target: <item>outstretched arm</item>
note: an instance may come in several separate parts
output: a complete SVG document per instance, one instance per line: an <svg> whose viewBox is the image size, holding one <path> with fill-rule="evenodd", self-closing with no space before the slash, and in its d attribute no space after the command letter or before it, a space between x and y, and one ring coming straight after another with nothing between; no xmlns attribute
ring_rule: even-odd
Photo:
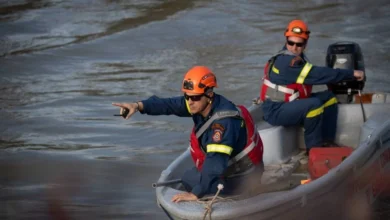
<svg viewBox="0 0 390 220"><path fill-rule="evenodd" d="M128 115L124 118L126 119L130 118L135 112L139 111L143 114L154 115L175 115L181 117L190 117L191 115L189 112L185 99L182 96L169 98L160 98L156 96L153 96L145 100L132 103L112 103L112 105L116 106L121 108L120 111L121 116L127 109L129 111Z"/></svg>
<svg viewBox="0 0 390 220"><path fill-rule="evenodd" d="M325 67L315 66L307 62L300 57L299 56L281 55L276 60L271 72L270 76L271 82L282 85L296 83L300 84L315 85L325 84L332 83L336 83L343 80L356 80L360 81L364 79L364 72L359 70L340 69L336 69Z"/></svg>
<svg viewBox="0 0 390 220"><path fill-rule="evenodd" d="M142 101L143 105L143 110L139 112L143 113L141 114L156 115L175 115L181 117L188 117L192 116L190 113L185 100L184 96L181 96L169 98L160 98L156 96L153 96L145 100Z"/></svg>

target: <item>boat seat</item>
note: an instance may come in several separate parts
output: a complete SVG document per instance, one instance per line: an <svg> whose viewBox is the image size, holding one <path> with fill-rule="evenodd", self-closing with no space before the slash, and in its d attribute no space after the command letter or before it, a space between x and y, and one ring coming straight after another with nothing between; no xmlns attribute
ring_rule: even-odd
<svg viewBox="0 0 390 220"><path fill-rule="evenodd" d="M264 121L265 122L258 123L257 125L257 129L260 130L268 129L272 127L274 127L274 126Z"/></svg>
<svg viewBox="0 0 390 220"><path fill-rule="evenodd" d="M298 137L298 127L273 126L264 121L258 123L257 126L258 131L263 142L264 153L263 154L263 160L265 165L276 164L281 164L285 163L289 161L293 155L295 155L299 152Z"/></svg>
<svg viewBox="0 0 390 220"><path fill-rule="evenodd" d="M293 156L299 153L299 146L301 145L303 137L302 132L302 128L297 126L293 127L274 126L266 122L263 118L264 114L260 106L261 105L253 105L249 108L252 113L253 121L259 122L256 125L263 142L264 151L263 156L263 160L265 165L276 164L282 164L288 162L291 158Z"/></svg>

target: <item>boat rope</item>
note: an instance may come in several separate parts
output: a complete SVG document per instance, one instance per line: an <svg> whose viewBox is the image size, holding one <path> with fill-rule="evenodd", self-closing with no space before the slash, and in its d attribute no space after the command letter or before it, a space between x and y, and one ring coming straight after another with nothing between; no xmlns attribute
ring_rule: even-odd
<svg viewBox="0 0 390 220"><path fill-rule="evenodd" d="M215 200L218 196L221 190L223 190L223 186L222 184L218 184L217 188L218 188L217 192L216 193L213 197L209 204L205 207L205 211L204 213L203 220L205 220L207 215L209 215L209 219L211 220L211 218L212 206Z"/></svg>

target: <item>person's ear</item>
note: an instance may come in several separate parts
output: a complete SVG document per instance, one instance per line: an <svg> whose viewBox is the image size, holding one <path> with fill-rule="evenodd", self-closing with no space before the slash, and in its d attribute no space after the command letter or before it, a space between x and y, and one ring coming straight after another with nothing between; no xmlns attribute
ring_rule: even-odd
<svg viewBox="0 0 390 220"><path fill-rule="evenodd" d="M209 91L207 95L208 97L208 101L211 105L213 97L214 96L214 92L210 91L210 93Z"/></svg>

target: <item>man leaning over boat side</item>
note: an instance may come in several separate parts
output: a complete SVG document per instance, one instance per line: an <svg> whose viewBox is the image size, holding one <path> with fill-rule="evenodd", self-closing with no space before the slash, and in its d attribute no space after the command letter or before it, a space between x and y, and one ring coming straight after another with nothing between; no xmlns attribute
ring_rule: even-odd
<svg viewBox="0 0 390 220"><path fill-rule="evenodd" d="M126 119L130 118L134 113L138 111L142 114L155 115L175 115L181 117L192 117L194 124L190 138L191 144L191 155L195 166L191 169L187 170L182 177L182 182L187 192L174 195L171 202L190 201L196 200L207 194L212 194L216 193L218 184L224 184L224 191L234 191L235 184L229 184L232 176L248 172L254 169L253 175L257 176L256 181L259 185L263 169L263 144L250 113L244 106L237 106L233 103L221 95L215 93L213 90L217 85L216 77L209 68L202 66L195 66L188 71L185 75L182 84L182 88L183 96L167 98L161 98L153 96L145 100L133 103L112 103L120 108L121 115L127 109L129 112Z"/></svg>
<svg viewBox="0 0 390 220"><path fill-rule="evenodd" d="M338 109L336 96L330 91L325 91L312 93L312 86L321 84L336 83L343 80L364 80L364 72L359 70L337 69L326 67L315 66L310 63L304 52L308 42L310 33L307 25L301 20L292 20L288 25L284 33L287 41L281 51L271 57L265 67L264 72L263 82L260 93L260 101L263 102L262 107L264 114L264 119L270 124L276 126L287 126L304 125L304 136L307 152L313 147L326 146L333 145L336 133Z"/></svg>

